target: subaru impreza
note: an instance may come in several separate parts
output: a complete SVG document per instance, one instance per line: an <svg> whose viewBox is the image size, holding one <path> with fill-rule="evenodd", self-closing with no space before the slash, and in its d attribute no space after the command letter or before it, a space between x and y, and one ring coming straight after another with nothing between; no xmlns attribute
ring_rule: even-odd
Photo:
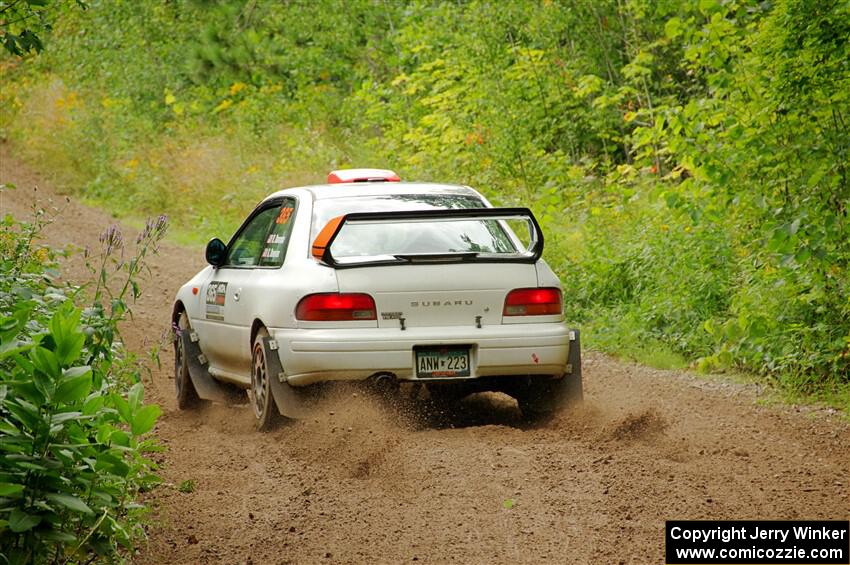
<svg viewBox="0 0 850 565"><path fill-rule="evenodd" d="M205 248L208 265L178 290L173 307L176 395L180 409L227 397L226 388L246 388L258 429L269 429L282 417L301 417L309 391L336 381L361 381L395 391L408 384L438 400L456 400L474 392L499 391L514 397L525 417L539 418L583 397L579 332L565 326L561 282L542 258L544 233L528 208L495 208L477 191L467 186L400 181L394 172L380 169L351 169L331 172L327 184L286 189L272 194L259 203L228 242L213 238Z"/></svg>

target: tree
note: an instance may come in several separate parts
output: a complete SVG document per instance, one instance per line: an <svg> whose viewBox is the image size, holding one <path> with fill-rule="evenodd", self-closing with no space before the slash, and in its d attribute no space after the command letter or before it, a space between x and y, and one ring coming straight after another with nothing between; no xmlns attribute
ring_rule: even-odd
<svg viewBox="0 0 850 565"><path fill-rule="evenodd" d="M43 44L40 36L51 29L51 23L57 11L67 6L75 5L84 10L87 6L84 0L58 0L51 2L51 0L0 0L0 40L5 50L14 55L21 56L31 52L37 53L43 51Z"/></svg>

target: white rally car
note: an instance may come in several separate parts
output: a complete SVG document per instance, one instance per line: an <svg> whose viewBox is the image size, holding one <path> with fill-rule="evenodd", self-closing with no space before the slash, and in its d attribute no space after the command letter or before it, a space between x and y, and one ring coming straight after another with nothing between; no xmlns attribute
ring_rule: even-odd
<svg viewBox="0 0 850 565"><path fill-rule="evenodd" d="M481 194L466 186L401 182L391 170L351 169L331 172L326 185L292 188L271 194L258 205L227 244L215 238L206 247L208 265L178 291L173 308L176 389L179 407L188 408L203 400L227 398L224 383L247 389L259 429L268 429L279 416L300 417L309 392L330 381L366 381L392 390L411 382L417 395L423 384L433 399L456 399L479 391L500 391L515 397L525 416L542 416L582 397L579 333L564 326L560 280L541 258L544 237L531 211L524 208L493 208Z"/></svg>

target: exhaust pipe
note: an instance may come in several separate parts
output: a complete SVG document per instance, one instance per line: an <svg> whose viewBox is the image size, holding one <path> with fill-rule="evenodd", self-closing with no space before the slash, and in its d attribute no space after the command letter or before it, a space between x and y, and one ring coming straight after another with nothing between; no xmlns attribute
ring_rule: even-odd
<svg viewBox="0 0 850 565"><path fill-rule="evenodd" d="M368 382L371 389L381 394L395 393L399 388L399 383L395 374L388 372L379 372L381 373L376 373L369 377Z"/></svg>

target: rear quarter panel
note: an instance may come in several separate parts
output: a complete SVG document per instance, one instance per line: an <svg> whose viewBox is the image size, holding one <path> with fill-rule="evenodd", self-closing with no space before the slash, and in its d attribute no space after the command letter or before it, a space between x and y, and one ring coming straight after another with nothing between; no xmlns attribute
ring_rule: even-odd
<svg viewBox="0 0 850 565"><path fill-rule="evenodd" d="M554 287L561 288L561 282L559 278L544 260L540 259L535 265L537 273L538 286L543 287Z"/></svg>

